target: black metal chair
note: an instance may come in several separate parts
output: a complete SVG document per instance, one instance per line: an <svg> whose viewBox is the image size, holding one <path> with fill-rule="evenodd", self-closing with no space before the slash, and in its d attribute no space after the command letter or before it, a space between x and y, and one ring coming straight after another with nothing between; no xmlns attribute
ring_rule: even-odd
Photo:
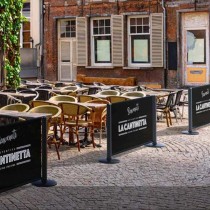
<svg viewBox="0 0 210 210"><path fill-rule="evenodd" d="M21 100L14 97L6 94L1 94L0 92L0 108L7 105L12 104L19 103L23 102Z"/></svg>
<svg viewBox="0 0 210 210"><path fill-rule="evenodd" d="M175 98L174 103L173 102L170 106L170 111L174 113L176 119L176 123L178 120L178 115L179 115L181 122L182 120L182 115L180 111L180 102L183 92L183 90L180 90L176 92L176 94Z"/></svg>
<svg viewBox="0 0 210 210"><path fill-rule="evenodd" d="M88 95L90 95L98 93L100 90L101 92L101 88L97 87L89 87L88 91Z"/></svg>
<svg viewBox="0 0 210 210"><path fill-rule="evenodd" d="M165 115L166 119L167 126L170 127L168 126L172 125L172 122L170 112L170 107L172 103L173 105L174 95L175 97L175 92L172 92L170 93L166 96L162 96L158 98L160 102L163 97L165 97L163 98L167 97L166 103L158 103L156 104L156 108L157 112L161 112L160 113Z"/></svg>
<svg viewBox="0 0 210 210"><path fill-rule="evenodd" d="M39 93L37 91L28 89L29 90L22 90L18 92L22 93L33 94L35 95L30 97L24 98L23 97L22 102L28 104L30 104L28 103L32 100L36 100L39 96Z"/></svg>
<svg viewBox="0 0 210 210"><path fill-rule="evenodd" d="M53 96L53 92L51 90L43 89L36 89L36 90L39 94L38 98L36 99L39 100L48 100Z"/></svg>

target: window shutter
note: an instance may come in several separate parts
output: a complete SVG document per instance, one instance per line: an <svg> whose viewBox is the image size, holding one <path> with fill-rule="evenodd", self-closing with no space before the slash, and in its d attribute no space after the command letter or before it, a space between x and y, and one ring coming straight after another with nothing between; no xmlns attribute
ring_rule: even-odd
<svg viewBox="0 0 210 210"><path fill-rule="evenodd" d="M155 13L151 14L151 52L152 66L155 67L163 67L163 14L161 13Z"/></svg>
<svg viewBox="0 0 210 210"><path fill-rule="evenodd" d="M73 67L72 72L72 80L76 80L77 72L77 55L76 42L77 44L76 40L73 40L72 43L72 69Z"/></svg>
<svg viewBox="0 0 210 210"><path fill-rule="evenodd" d="M85 17L77 17L76 20L76 24L77 30L76 28L77 47L76 46L77 52L77 65L80 66L86 66L87 64L87 21Z"/></svg>
<svg viewBox="0 0 210 210"><path fill-rule="evenodd" d="M113 15L112 18L112 60L113 66L123 66L124 55L123 50L123 15Z"/></svg>

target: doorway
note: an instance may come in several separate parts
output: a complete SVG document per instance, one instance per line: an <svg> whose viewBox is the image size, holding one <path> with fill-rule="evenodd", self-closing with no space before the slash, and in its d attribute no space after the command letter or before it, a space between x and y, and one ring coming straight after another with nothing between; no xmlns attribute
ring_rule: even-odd
<svg viewBox="0 0 210 210"><path fill-rule="evenodd" d="M208 20L209 18L208 13L202 12L195 13L184 13L182 17L182 58L183 84L186 86L192 86L203 85L209 83L209 40L208 33L209 35Z"/></svg>

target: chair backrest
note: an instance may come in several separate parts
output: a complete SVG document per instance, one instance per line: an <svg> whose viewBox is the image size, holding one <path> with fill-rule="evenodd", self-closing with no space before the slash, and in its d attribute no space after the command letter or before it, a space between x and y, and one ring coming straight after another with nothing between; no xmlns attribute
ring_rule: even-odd
<svg viewBox="0 0 210 210"><path fill-rule="evenodd" d="M62 82L56 82L54 85L54 87L64 87L66 85Z"/></svg>
<svg viewBox="0 0 210 210"><path fill-rule="evenodd" d="M0 107L1 107L11 104L21 103L22 101L21 100L14 97L6 94L1 94L0 92Z"/></svg>
<svg viewBox="0 0 210 210"><path fill-rule="evenodd" d="M36 100L39 96L39 93L37 91L28 89L26 90L21 90L18 92L23 93L34 94L34 96L29 99L28 100L28 101L32 100Z"/></svg>
<svg viewBox="0 0 210 210"><path fill-rule="evenodd" d="M39 94L38 98L36 99L39 100L49 100L51 98L52 94L53 93L49 90L43 89L36 89L36 90Z"/></svg>
<svg viewBox="0 0 210 210"><path fill-rule="evenodd" d="M176 97L173 105L176 106L178 106L180 102L182 96L183 90L180 90L176 92Z"/></svg>
<svg viewBox="0 0 210 210"><path fill-rule="evenodd" d="M169 107L173 104L175 93L176 92L173 92L169 93L169 94L167 98L167 100L165 106L165 107Z"/></svg>
<svg viewBox="0 0 210 210"><path fill-rule="evenodd" d="M95 99L93 100L87 101L87 103L92 103L105 104L110 104L110 102L108 100L104 99Z"/></svg>
<svg viewBox="0 0 210 210"><path fill-rule="evenodd" d="M105 91L101 91L96 94L97 96L97 94L100 95L108 95L106 96L111 95L120 95L120 92L115 90L103 90Z"/></svg>
<svg viewBox="0 0 210 210"><path fill-rule="evenodd" d="M70 90L75 91L79 88L75 86L66 86L61 88L61 89L65 90Z"/></svg>
<svg viewBox="0 0 210 210"><path fill-rule="evenodd" d="M1 110L9 110L21 112L27 112L30 108L28 104L18 103L17 104L13 104L7 105L1 108Z"/></svg>
<svg viewBox="0 0 210 210"><path fill-rule="evenodd" d="M110 103L114 103L121 102L129 100L130 99L125 96L109 96L106 98Z"/></svg>
<svg viewBox="0 0 210 210"><path fill-rule="evenodd" d="M65 115L67 115L73 117L78 117L85 114L89 111L91 110L91 109L83 105L71 102L65 103L67 102L63 102L58 105L60 106L62 110L62 114Z"/></svg>
<svg viewBox="0 0 210 210"><path fill-rule="evenodd" d="M45 84L47 85L42 85L36 88L37 89L47 89L52 90L52 86Z"/></svg>
<svg viewBox="0 0 210 210"><path fill-rule="evenodd" d="M93 96L87 95L78 95L78 102L86 102L92 100L97 99L101 100L98 98Z"/></svg>
<svg viewBox="0 0 210 210"><path fill-rule="evenodd" d="M76 98L72 96L66 95L56 95L58 96L54 96L49 99L49 101L53 102L54 101L63 101L72 102L76 102Z"/></svg>
<svg viewBox="0 0 210 210"><path fill-rule="evenodd" d="M4 89L6 90L2 90L2 92L7 92L16 93L17 92L16 89Z"/></svg>
<svg viewBox="0 0 210 210"><path fill-rule="evenodd" d="M101 88L97 87L89 87L88 90L88 94L87 92L88 95L95 94L100 91L101 91Z"/></svg>
<svg viewBox="0 0 210 210"><path fill-rule="evenodd" d="M41 106L37 106L29 110L30 113L44 113L53 115L50 117L52 118L57 117L61 114L61 110L58 106L52 105L39 105Z"/></svg>
<svg viewBox="0 0 210 210"><path fill-rule="evenodd" d="M122 96L127 96L140 97L145 97L146 95L144 92L140 91L134 91L130 92L127 92L122 94Z"/></svg>
<svg viewBox="0 0 210 210"><path fill-rule="evenodd" d="M32 108L35 107L45 105L56 105L52 103L47 101L39 100L31 100L29 103Z"/></svg>

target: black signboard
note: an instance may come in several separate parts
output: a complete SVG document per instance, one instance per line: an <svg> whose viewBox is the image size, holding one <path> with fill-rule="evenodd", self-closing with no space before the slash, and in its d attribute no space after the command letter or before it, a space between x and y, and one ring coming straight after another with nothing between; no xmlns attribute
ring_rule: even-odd
<svg viewBox="0 0 210 210"><path fill-rule="evenodd" d="M40 179L41 179L41 118L34 119L9 123L9 124L2 121L4 123L0 123L0 184L0 189L1 191L5 189L24 184Z"/></svg>
<svg viewBox="0 0 210 210"><path fill-rule="evenodd" d="M112 156L119 153L145 144L154 141L154 136L156 132L156 121L155 100L155 96L150 97L145 97L118 103L114 103L110 105L110 120L108 128L110 128L110 132Z"/></svg>
<svg viewBox="0 0 210 210"><path fill-rule="evenodd" d="M210 85L206 85L202 86L191 88L192 93L191 105L190 103L192 110L192 128L199 127L207 124L210 123Z"/></svg>

